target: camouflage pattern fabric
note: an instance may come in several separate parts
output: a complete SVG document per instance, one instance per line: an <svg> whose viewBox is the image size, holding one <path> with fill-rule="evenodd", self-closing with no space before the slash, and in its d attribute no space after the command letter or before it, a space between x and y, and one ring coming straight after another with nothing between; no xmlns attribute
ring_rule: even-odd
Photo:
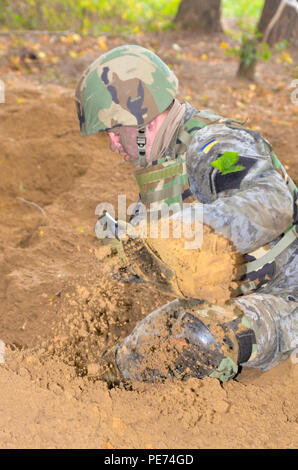
<svg viewBox="0 0 298 470"><path fill-rule="evenodd" d="M259 368L263 370L270 369L289 357L290 352L298 346L297 340L298 322L298 302L286 301L281 297L276 295L260 293L255 293L235 299L234 303L244 310L246 319L248 320L256 336L257 348L257 354L243 365L247 367Z"/></svg>
<svg viewBox="0 0 298 470"><path fill-rule="evenodd" d="M290 226L293 215L293 199L287 187L279 173L274 169L271 157L261 136L253 131L222 124L215 124L206 127L196 134L188 150L187 159L187 166L191 189L199 201L204 203L204 222L214 228L215 232L220 234L231 240L239 252L246 253L274 240ZM241 162L245 169L236 174L221 175L219 171L211 165L220 155L229 149L239 153ZM201 149L210 140L218 141L206 155Z"/></svg>
<svg viewBox="0 0 298 470"><path fill-rule="evenodd" d="M187 145L182 141L185 139L190 140L193 135L201 128L214 121L223 122L228 120L210 110L199 111L199 112L191 118L184 122L182 126L178 129L172 140L177 143L172 150L167 149L166 156L147 165L145 169L140 169L135 172L135 177L140 189L140 201L146 208L148 218L151 212L158 212L158 216L161 215L163 203L171 207L172 212L176 212L182 209L182 203L187 203L194 202L196 199L190 190L189 183L189 178L187 173L186 162Z"/></svg>
<svg viewBox="0 0 298 470"><path fill-rule="evenodd" d="M156 208L160 208L163 203L170 205L173 203L181 203L181 188L188 184L188 180L186 171L185 160L181 158L173 160L166 157L153 162L143 170L138 170L134 173L140 189L140 196L142 201L149 211L150 209L150 202L158 202ZM179 186L178 192L175 196L174 191L170 197L171 191L161 192L163 190L167 188L174 188L174 186ZM167 172L162 171L167 169ZM169 193L168 198L166 193Z"/></svg>
<svg viewBox="0 0 298 470"><path fill-rule="evenodd" d="M190 188L198 201L204 204L204 223L212 227L215 232L231 240L240 253L249 253L266 244L274 246L291 223L293 215L293 199L283 179L273 166L270 144L257 132L237 126L230 122L204 125L196 132L189 145L186 154L186 165ZM263 369L269 369L284 360L298 344L298 245L297 240L276 258L272 277L253 293L237 298L232 302L240 307L251 324L257 339L257 351L246 365ZM238 172L224 175L210 164L226 151L238 151L243 170ZM199 112L187 104L186 112L181 125ZM177 148L176 140L169 145L166 155L174 156ZM172 217L181 218L182 214L178 212ZM138 216L130 222L138 223ZM189 220L193 213L189 208ZM210 113L208 122L213 122Z"/></svg>
<svg viewBox="0 0 298 470"><path fill-rule="evenodd" d="M76 87L75 98L82 136L90 135L119 126L145 126L170 105L178 90L178 81L175 75L159 57L149 50L135 45L124 45L116 48L102 55L89 66L83 74Z"/></svg>
<svg viewBox="0 0 298 470"><path fill-rule="evenodd" d="M140 189L140 200L146 208L147 213L147 217L151 217L151 220L155 220L152 212L156 212L156 219L160 217L162 213L162 209L163 205L170 206L174 212L182 209L182 202L192 202L196 199L188 192L189 188L188 179L186 168L185 154L176 156L178 157L174 160L168 157L163 158L153 162L143 170L139 170L134 173Z"/></svg>

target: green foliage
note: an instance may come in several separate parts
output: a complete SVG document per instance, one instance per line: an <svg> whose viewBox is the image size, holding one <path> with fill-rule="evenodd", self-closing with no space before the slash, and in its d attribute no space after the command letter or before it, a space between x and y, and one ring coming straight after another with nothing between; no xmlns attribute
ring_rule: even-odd
<svg viewBox="0 0 298 470"><path fill-rule="evenodd" d="M171 21L175 16L180 0L150 0L144 1L130 0L43 0L11 1L0 0L0 27L12 29L33 29L66 30L97 33L111 30L115 32L124 31L139 33L140 28L150 30L171 27Z"/></svg>
<svg viewBox="0 0 298 470"><path fill-rule="evenodd" d="M242 62L248 65L257 59L257 46L255 37L250 35L247 33L243 33L241 37L241 41L238 45L234 47L230 47L225 50L225 55L232 55L241 58Z"/></svg>
<svg viewBox="0 0 298 470"><path fill-rule="evenodd" d="M264 42L258 42L258 38L262 36L262 34L256 30L254 33L245 32L235 35L233 35L233 39L237 41L238 45L231 47L225 49L225 55L233 55L240 58L242 62L249 66L252 63L257 60L269 61L272 55L272 51L268 43ZM289 43L285 40L275 44L274 48L277 52L281 52L285 50Z"/></svg>
<svg viewBox="0 0 298 470"><path fill-rule="evenodd" d="M222 13L224 17L235 17L241 19L245 17L253 18L253 19L257 20L260 16L262 8L263 8L264 0L222 0Z"/></svg>
<svg viewBox="0 0 298 470"><path fill-rule="evenodd" d="M253 36L248 35L244 33L242 37L242 42L241 47L239 50L239 55L241 59L241 61L247 65L247 66L254 62L257 58L258 54L257 49L257 42L255 37Z"/></svg>
<svg viewBox="0 0 298 470"><path fill-rule="evenodd" d="M262 60L267 61L269 60L272 54L270 47L267 42L261 42L259 45L257 53L257 58Z"/></svg>
<svg viewBox="0 0 298 470"><path fill-rule="evenodd" d="M226 34L230 35L232 39L238 43L236 46L226 48L225 53L228 55L233 55L240 58L242 63L246 64L248 66L258 60L268 61L272 55L272 51L267 43L258 41L262 35L256 28L256 24L260 16L264 4L264 0L239 0L236 2L233 0L222 0L222 6L223 16L228 17L234 17L238 18L238 25L242 31L236 32L225 30ZM275 44L274 48L278 52L282 52L287 46L289 43L285 40Z"/></svg>
<svg viewBox="0 0 298 470"><path fill-rule="evenodd" d="M14 0L0 0L0 28L13 29L33 29L68 30L89 33L96 33L109 31L137 33L142 30L151 30L172 28L174 18L181 0L148 0L144 1L134 0ZM223 10L223 16L233 16L242 21L244 17L252 17L257 20L264 0L222 0Z"/></svg>
<svg viewBox="0 0 298 470"><path fill-rule="evenodd" d="M236 165L234 164L238 162L239 158L238 152L232 152L228 151L218 158L218 159L211 163L211 165L219 170L220 170L221 174L224 175L235 172L241 171L245 169L245 167L241 165Z"/></svg>
<svg viewBox="0 0 298 470"><path fill-rule="evenodd" d="M277 52L281 52L289 45L288 41L284 39L280 42L275 44L274 46Z"/></svg>
<svg viewBox="0 0 298 470"><path fill-rule="evenodd" d="M230 17L237 18L237 25L241 30L251 34L255 34L255 26L257 22L260 17L262 9L264 4L264 0L240 0L236 1L232 0L222 0L222 13L223 17ZM227 34L231 33L230 31L226 31Z"/></svg>

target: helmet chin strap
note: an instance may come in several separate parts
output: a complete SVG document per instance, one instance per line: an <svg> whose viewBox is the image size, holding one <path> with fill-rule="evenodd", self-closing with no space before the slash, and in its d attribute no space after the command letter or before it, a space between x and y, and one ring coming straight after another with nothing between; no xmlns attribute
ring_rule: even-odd
<svg viewBox="0 0 298 470"><path fill-rule="evenodd" d="M139 127L138 130L137 143L139 155L139 163L141 167L145 167L147 166L146 155L146 135L145 137L146 128L144 125L143 127Z"/></svg>

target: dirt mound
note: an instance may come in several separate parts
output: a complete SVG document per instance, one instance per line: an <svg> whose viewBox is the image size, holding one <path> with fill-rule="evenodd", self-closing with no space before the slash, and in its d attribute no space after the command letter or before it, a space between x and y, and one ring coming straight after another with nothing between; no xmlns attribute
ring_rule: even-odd
<svg viewBox="0 0 298 470"><path fill-rule="evenodd" d="M97 375L93 365L99 364L103 351L119 341L123 340L132 330L136 323L140 320L151 310L167 301L170 297L159 293L145 283L131 283L120 281L117 268L114 272L110 265L106 266L98 266L96 278L90 276L85 285L77 284L72 292L66 294L60 304L60 310L61 322L54 327L49 340L42 345L49 354L75 367L78 375Z"/></svg>
<svg viewBox="0 0 298 470"><path fill-rule="evenodd" d="M186 381L168 380L162 384L134 383L130 390L119 388L108 390L104 383L94 380L90 377L78 377L72 367L49 357L42 357L31 351L21 352L8 350L6 364L0 368L0 383L2 395L0 446L7 448L82 448L155 448L159 449L178 448L297 448L297 368L289 361L264 374L254 371L247 371L242 374L242 382L232 381L221 386L215 379L190 379ZM11 402L12 389L14 407Z"/></svg>
<svg viewBox="0 0 298 470"><path fill-rule="evenodd" d="M1 120L0 136L2 144L0 182L1 201L0 206L1 221L0 230L0 287L1 313L0 338L7 342L14 342L21 345L33 345L37 335L46 336L52 324L56 322L58 306L68 289L74 288L71 280L78 275L77 263L79 259L84 275L92 271L96 272L99 262L95 255L98 245L92 232L96 218L94 211L99 201L115 202L119 188L115 183L120 173L114 170L114 177L109 176L115 167L115 157L105 160L109 152L106 137L100 136L83 139L79 133L71 90L66 90L58 86L48 85L41 94L40 88L25 84L15 86L12 82L7 87L7 102L0 108Z"/></svg>
<svg viewBox="0 0 298 470"><path fill-rule="evenodd" d="M86 171L91 158L90 154L94 148L94 144L91 138L84 146L78 139L79 131L74 127L75 109L69 112L71 96L57 86L55 92L51 86L51 93L42 93L28 88L19 93L13 90L9 93L6 105L0 108L0 117L1 121L0 136L2 144L1 149L0 169L1 173L0 190L1 195L20 197L34 201L40 205L48 205L61 193L70 189L76 177L83 175ZM64 109L68 109L67 114Z"/></svg>

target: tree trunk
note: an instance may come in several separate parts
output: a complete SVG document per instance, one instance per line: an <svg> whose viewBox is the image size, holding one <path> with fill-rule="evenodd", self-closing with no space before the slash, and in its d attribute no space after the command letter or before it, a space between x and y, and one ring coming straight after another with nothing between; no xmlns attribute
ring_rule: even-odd
<svg viewBox="0 0 298 470"><path fill-rule="evenodd" d="M296 9L281 0L265 0L265 2L260 20L257 26L259 31L262 33L262 40L272 45L285 39L294 46L298 41L298 14ZM283 8L282 2L284 4Z"/></svg>
<svg viewBox="0 0 298 470"><path fill-rule="evenodd" d="M222 32L222 27L220 22L221 10L221 0L181 0L174 22L180 28L186 30L190 30L203 33L209 33Z"/></svg>
<svg viewBox="0 0 298 470"><path fill-rule="evenodd" d="M255 77L255 72L257 61L257 57L258 39L254 37L249 39L243 39L242 44L239 67L237 73L237 77L245 79L250 81L254 81Z"/></svg>

